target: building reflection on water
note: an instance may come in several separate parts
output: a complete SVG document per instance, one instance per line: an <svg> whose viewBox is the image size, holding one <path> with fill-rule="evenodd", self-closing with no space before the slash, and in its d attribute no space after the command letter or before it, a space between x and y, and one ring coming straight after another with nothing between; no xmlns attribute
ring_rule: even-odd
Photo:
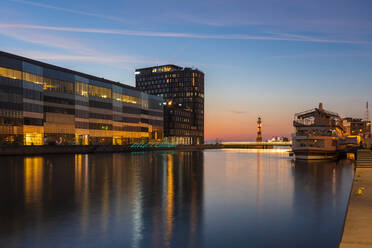
<svg viewBox="0 0 372 248"><path fill-rule="evenodd" d="M351 187L354 170L352 170L353 164L346 160L341 160L337 161L320 161L316 162L296 161L292 161L292 169L294 177L294 187L293 215L296 220L301 227L302 232L299 232L299 238L304 237L313 229L318 230L319 234L318 239L322 241L322 246L327 247L337 247L342 235L342 231L347 205L348 197ZM304 206L306 206L307 211L304 211ZM335 228L329 228L330 225Z"/></svg>
<svg viewBox="0 0 372 248"><path fill-rule="evenodd" d="M12 175L11 178L1 177L0 186L3 200L0 206L2 211L8 213L4 223L0 225L0 240L5 239L10 245L15 247L25 240L39 244L47 239L43 234L59 236L68 235L72 246L76 246L81 242L87 243L93 236L106 245L119 245L137 247L151 246L155 247L174 246L181 243L184 247L198 245L201 230L203 199L203 152L197 152L160 152L143 154L82 154L58 156L32 157L21 158L17 157L6 158L2 175ZM39 235L37 239L34 235Z"/></svg>
<svg viewBox="0 0 372 248"><path fill-rule="evenodd" d="M336 208L336 204L343 204L335 200L343 197L336 197L337 194L344 194L344 187L349 187L350 177L352 177L354 171L346 168L353 165L347 160L329 161L303 161L299 160L295 161L292 161L292 170L294 175L295 191L294 190L295 197L293 197L299 201L306 199L311 199L300 195L307 194L311 194L317 200L310 203L314 208L321 208L324 204L328 204ZM295 206L298 203L294 203Z"/></svg>
<svg viewBox="0 0 372 248"><path fill-rule="evenodd" d="M44 163L43 158L39 157L28 157L24 159L24 189L25 201L26 205L36 203L41 201L42 197L43 180L44 172Z"/></svg>
<svg viewBox="0 0 372 248"><path fill-rule="evenodd" d="M0 173L0 243L12 248L17 247L228 247L232 244L241 247L271 247L275 246L292 247L336 247L340 237L352 180L353 167L350 161L342 160L337 162L313 163L292 162L285 150L209 150L202 152L178 152L174 151L134 153L56 155L37 157L2 157Z"/></svg>

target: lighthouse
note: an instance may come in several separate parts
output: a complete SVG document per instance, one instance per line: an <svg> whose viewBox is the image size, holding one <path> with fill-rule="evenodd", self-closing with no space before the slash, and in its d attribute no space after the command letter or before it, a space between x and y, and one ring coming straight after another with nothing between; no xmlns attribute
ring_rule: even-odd
<svg viewBox="0 0 372 248"><path fill-rule="evenodd" d="M256 142L262 142L262 138L261 127L262 120L261 122L261 117L258 117L257 124L257 133Z"/></svg>

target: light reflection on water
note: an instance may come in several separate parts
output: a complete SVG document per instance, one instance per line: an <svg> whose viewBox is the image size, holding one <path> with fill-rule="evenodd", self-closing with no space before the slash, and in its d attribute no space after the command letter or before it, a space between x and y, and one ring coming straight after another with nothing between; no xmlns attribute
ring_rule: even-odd
<svg viewBox="0 0 372 248"><path fill-rule="evenodd" d="M241 150L228 149L200 152L169 152L59 155L38 157L4 157L0 169L0 243L10 247L194 247L331 247L337 247L341 233L348 195L351 187L353 167L349 161L312 163L294 162L288 157L287 149L263 150Z"/></svg>

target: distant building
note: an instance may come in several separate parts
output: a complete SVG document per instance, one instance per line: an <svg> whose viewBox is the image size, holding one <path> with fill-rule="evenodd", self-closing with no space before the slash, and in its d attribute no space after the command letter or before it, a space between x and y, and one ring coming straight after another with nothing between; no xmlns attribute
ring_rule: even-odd
<svg viewBox="0 0 372 248"><path fill-rule="evenodd" d="M345 134L349 139L354 137L356 139L356 143L361 143L359 142L365 143L368 138L370 137L371 133L371 122L369 121L364 120L360 118L354 118L348 117L343 119L343 125L345 133Z"/></svg>
<svg viewBox="0 0 372 248"><path fill-rule="evenodd" d="M343 119L343 125L345 130L345 134L348 135L359 135L370 134L371 132L371 122L369 121L363 120L359 118L354 118L348 117Z"/></svg>
<svg viewBox="0 0 372 248"><path fill-rule="evenodd" d="M290 140L286 137L282 137L276 136L277 137L272 137L272 138L267 141L269 142L287 142Z"/></svg>
<svg viewBox="0 0 372 248"><path fill-rule="evenodd" d="M172 142L180 144L200 144L204 143L204 73L196 69L188 68L184 68L174 65L163 65L149 68L137 69L135 73L136 77L136 87L141 90L149 94L160 96L164 98L164 134L165 138Z"/></svg>
<svg viewBox="0 0 372 248"><path fill-rule="evenodd" d="M82 145L95 144L110 144L119 145L160 140L163 134L163 115L162 98L146 94L133 87L93 76L7 53L0 52L0 144L38 145L51 144L78 144Z"/></svg>

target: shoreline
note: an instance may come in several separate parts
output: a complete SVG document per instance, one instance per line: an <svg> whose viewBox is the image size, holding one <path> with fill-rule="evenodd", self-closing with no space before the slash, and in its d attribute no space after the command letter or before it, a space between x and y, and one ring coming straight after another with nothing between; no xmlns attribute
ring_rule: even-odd
<svg viewBox="0 0 372 248"><path fill-rule="evenodd" d="M136 144L124 146L116 145L57 145L49 146L51 145L39 146L0 146L0 156L16 156L23 155L27 156L53 154L73 154L100 153L123 152L138 152L151 151L174 150L194 150L217 149L272 149L276 146L281 146L279 145L261 143L263 144L211 144L189 145L155 144Z"/></svg>
<svg viewBox="0 0 372 248"><path fill-rule="evenodd" d="M361 248L372 247L372 198L372 166L360 167L356 166L354 174L353 183L348 202L347 209L345 216L343 231L339 248Z"/></svg>
<svg viewBox="0 0 372 248"><path fill-rule="evenodd" d="M38 155L61 154L80 154L101 153L124 152L133 152L156 151L168 150L191 149L201 149L201 148L194 146L187 147L183 146L171 147L164 146L158 147L146 146L148 147L117 146L113 145L75 145L59 145L54 146L24 146L4 147L0 147L0 156L33 156Z"/></svg>

